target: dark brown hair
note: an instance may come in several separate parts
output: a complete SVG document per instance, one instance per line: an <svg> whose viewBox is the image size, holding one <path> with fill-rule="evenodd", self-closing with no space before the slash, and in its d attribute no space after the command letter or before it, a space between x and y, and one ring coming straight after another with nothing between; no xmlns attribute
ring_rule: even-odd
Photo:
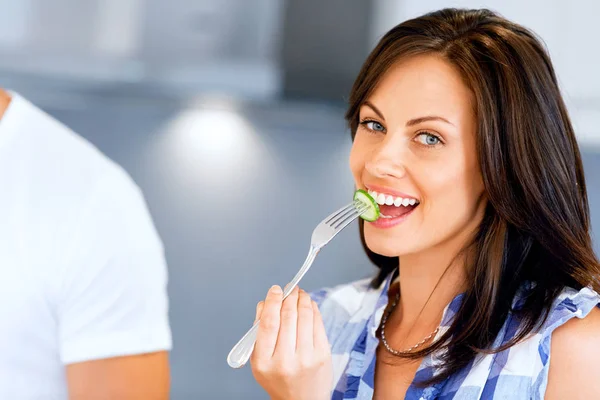
<svg viewBox="0 0 600 400"><path fill-rule="evenodd" d="M475 258L468 268L468 288L450 329L437 341L428 347L405 357L416 359L442 349L447 350L442 358L441 372L425 385L441 381L468 365L478 352L496 352L511 346L523 339L545 321L552 303L565 287L578 289L589 286L598 291L599 264L592 247L588 201L581 158L574 133L549 56L538 38L530 31L488 10L444 9L401 23L386 34L371 53L362 68L351 91L346 117L354 139L359 121L359 107L367 100L386 71L395 63L410 56L430 54L442 57L457 68L474 97L477 119L477 152L488 202L484 217L473 242L466 245L475 249ZM377 287L399 264L398 258L375 254L366 247L362 222L360 228L363 245L370 259L381 269L372 284ZM509 313L517 316L521 327L514 339L500 349L491 347ZM516 310L511 307L516 292L526 282L531 282L523 305Z"/></svg>

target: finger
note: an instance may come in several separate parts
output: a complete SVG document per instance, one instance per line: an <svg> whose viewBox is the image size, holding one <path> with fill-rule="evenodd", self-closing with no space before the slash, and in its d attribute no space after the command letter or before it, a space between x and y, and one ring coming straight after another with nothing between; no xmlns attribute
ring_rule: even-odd
<svg viewBox="0 0 600 400"><path fill-rule="evenodd" d="M313 344L313 340L314 334L313 329L314 321L312 301L309 295L304 291L300 289L298 301L298 315L297 330L296 349L296 353L304 351L311 351L314 349Z"/></svg>
<svg viewBox="0 0 600 400"><path fill-rule="evenodd" d="M254 323L256 323L261 317L262 311L264 307L264 301L261 301L257 303L256 309L256 313Z"/></svg>
<svg viewBox="0 0 600 400"><path fill-rule="evenodd" d="M273 355L277 340L280 324L280 315L282 303L282 289L278 286L273 286L268 292L263 305L260 322L258 327L257 338L253 354L255 358L264 359L270 359Z"/></svg>
<svg viewBox="0 0 600 400"><path fill-rule="evenodd" d="M285 357L294 354L296 349L297 323L298 291L297 286L284 301L282 308L281 306L280 328L274 355Z"/></svg>
<svg viewBox="0 0 600 400"><path fill-rule="evenodd" d="M320 351L330 351L330 348L323 321L320 311L316 302L312 301L313 315L313 330L314 334L313 339L313 345L315 350Z"/></svg>

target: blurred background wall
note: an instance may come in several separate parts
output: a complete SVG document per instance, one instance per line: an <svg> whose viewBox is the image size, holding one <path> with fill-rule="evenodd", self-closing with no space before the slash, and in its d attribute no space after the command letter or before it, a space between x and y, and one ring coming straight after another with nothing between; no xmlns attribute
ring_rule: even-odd
<svg viewBox="0 0 600 400"><path fill-rule="evenodd" d="M170 271L169 287L174 347L172 354L172 399L266 399L247 368L232 371L224 361L229 350L252 323L255 306L271 284L286 284L306 256L311 230L325 215L348 201L354 186L346 163L351 140L342 118L348 91L366 55L384 32L403 20L445 6L490 7L535 30L548 44L576 128L584 156L594 228L600 229L600 84L597 74L600 56L592 47L600 4L592 0L562 2L557 0L505 1L379 0L0 0L0 86L18 91L81 134L126 168L143 190L166 248ZM310 290L368 276L374 272L360 249L356 226L346 230L322 252L301 286Z"/></svg>

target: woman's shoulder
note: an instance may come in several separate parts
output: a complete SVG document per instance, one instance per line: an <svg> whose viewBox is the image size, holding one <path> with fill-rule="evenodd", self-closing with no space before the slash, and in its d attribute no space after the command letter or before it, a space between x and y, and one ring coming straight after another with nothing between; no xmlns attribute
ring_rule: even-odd
<svg viewBox="0 0 600 400"><path fill-rule="evenodd" d="M595 364L600 357L600 296L593 290L586 288L580 290L564 288L549 308L547 317L542 325L523 340L502 351L489 354L481 353L460 383L461 387L468 389L475 387L486 391L486 398L520 398L513 393L523 393L528 399L571 398L566 392L552 393L555 389L553 385L559 385L563 391L571 376L572 380L570 388L571 394L581 392L575 385L585 382L579 378L597 372ZM501 346L509 342L519 331L520 321L516 314L510 314L493 346ZM518 293L512 306L516 309L522 307L529 288L528 283ZM596 398L597 395L582 398ZM596 393L600 393L600 388L596 388ZM495 384L490 388L490 381ZM579 369L579 373L571 374Z"/></svg>
<svg viewBox="0 0 600 400"><path fill-rule="evenodd" d="M547 335L551 334L556 329L563 326L573 319L582 320L595 310L600 302L600 295L589 287L585 287L579 290L567 287L559 294L553 303L549 311L548 316L543 326L542 331Z"/></svg>
<svg viewBox="0 0 600 400"><path fill-rule="evenodd" d="M533 335L536 339L534 341L539 343L539 353L542 360L542 365L546 365L550 357L551 344L561 340L562 336L570 336L569 332L576 331L580 329L579 327L598 325L598 338L600 338L600 308L600 295L589 287L585 287L578 290L570 287L565 287L555 299L549 308L547 316L541 326L537 329Z"/></svg>
<svg viewBox="0 0 600 400"><path fill-rule="evenodd" d="M565 288L554 301L546 319L535 339L538 354L540 371L534 384L534 398L567 398L569 393L582 393L581 383L585 381L586 389L594 388L596 397L600 391L600 386L593 387L585 376L592 378L590 373L597 377L597 361L600 357L600 295L588 287L578 290L571 288ZM600 384L600 380L594 379L594 383Z"/></svg>
<svg viewBox="0 0 600 400"><path fill-rule="evenodd" d="M569 398L575 392L583 398L597 398L600 394L600 380L598 380L597 363L600 357L600 295L587 287L578 291L571 289L566 289L558 298L549 315L545 328L545 337L540 344L540 354L546 354L546 359L548 364L545 372L547 376L547 388L544 398L549 399Z"/></svg>

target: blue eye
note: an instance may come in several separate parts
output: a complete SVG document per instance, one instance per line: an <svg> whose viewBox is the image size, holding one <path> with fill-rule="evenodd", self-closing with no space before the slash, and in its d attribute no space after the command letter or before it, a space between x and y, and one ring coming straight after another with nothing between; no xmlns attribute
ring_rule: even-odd
<svg viewBox="0 0 600 400"><path fill-rule="evenodd" d="M418 134L417 139L421 144L432 147L442 143L440 138L437 136L433 134L426 132L425 132Z"/></svg>
<svg viewBox="0 0 600 400"><path fill-rule="evenodd" d="M370 131L379 132L385 132L385 127L384 129L383 125L378 122L370 120L367 120L360 123L364 126Z"/></svg>

